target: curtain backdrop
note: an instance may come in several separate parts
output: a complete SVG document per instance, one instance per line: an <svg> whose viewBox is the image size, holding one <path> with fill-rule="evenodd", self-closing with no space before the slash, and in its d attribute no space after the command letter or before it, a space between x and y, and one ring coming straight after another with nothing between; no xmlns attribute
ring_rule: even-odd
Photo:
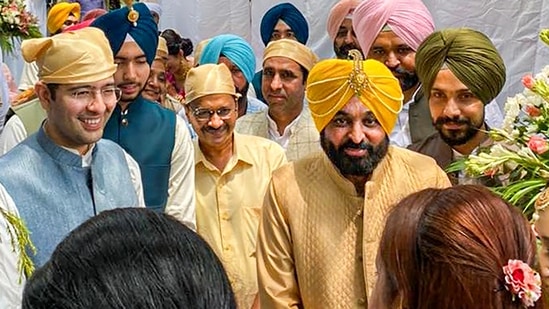
<svg viewBox="0 0 549 309"><path fill-rule="evenodd" d="M521 77L527 73L540 71L544 66L549 64L549 48L539 41L537 37L540 28L549 27L549 0L531 0L527 1L507 0L486 0L482 1L472 0L457 1L437 0L423 0L433 15L437 29L466 26L482 31L490 37L502 55L507 67L507 80L505 88L498 98L498 102L502 107L506 98L522 90ZM164 13L161 18L160 29L173 28L196 43L203 39L222 33L232 33L242 36L251 43L256 53L259 67L264 46L260 39L259 26L263 14L271 7L282 2L270 0L159 0ZM310 35L308 45L322 58L333 57L332 45L326 33L326 21L329 10L338 0L288 0L303 12L309 23ZM27 0L29 8L34 12L45 21L45 0ZM20 76L21 62L20 57L5 60L17 78Z"/></svg>

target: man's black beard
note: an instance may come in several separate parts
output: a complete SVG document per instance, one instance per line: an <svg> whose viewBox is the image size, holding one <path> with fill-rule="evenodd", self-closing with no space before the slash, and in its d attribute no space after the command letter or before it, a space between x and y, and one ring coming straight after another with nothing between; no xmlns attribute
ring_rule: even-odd
<svg viewBox="0 0 549 309"><path fill-rule="evenodd" d="M366 176L371 174L388 152L389 140L388 136L377 146L364 142L357 144L354 143L350 140L341 145L337 150L335 145L325 137L324 131L322 131L320 135L321 145L324 151L332 162L343 176ZM344 148L366 149L368 153L364 156L359 158L349 156L344 152Z"/></svg>
<svg viewBox="0 0 549 309"><path fill-rule="evenodd" d="M413 88L414 87L419 83L419 79L417 75L415 72L411 72L406 70L399 66L396 68L390 70L394 73L401 75L398 79L399 79L400 86L402 91L406 91Z"/></svg>
<svg viewBox="0 0 549 309"><path fill-rule="evenodd" d="M485 122L480 122L480 124L475 124L468 118L459 118L459 116L454 118L446 117L441 117L437 118L433 124L439 133L443 141L447 144L451 146L457 146L465 144L475 137L475 136L482 127ZM465 130L455 131L456 130L451 131L445 130L444 131L442 127L445 123L466 124ZM484 116L480 119L484 119Z"/></svg>
<svg viewBox="0 0 549 309"><path fill-rule="evenodd" d="M359 47L353 43L347 43L338 48L336 46L334 41L334 45L333 48L337 58L340 59L349 59L349 51L353 49L355 49L361 51Z"/></svg>

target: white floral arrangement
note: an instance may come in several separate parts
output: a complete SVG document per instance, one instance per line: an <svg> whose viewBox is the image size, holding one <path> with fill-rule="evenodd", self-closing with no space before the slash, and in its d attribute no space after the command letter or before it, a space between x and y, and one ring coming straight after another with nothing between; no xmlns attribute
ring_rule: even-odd
<svg viewBox="0 0 549 309"><path fill-rule="evenodd" d="M14 47L16 41L32 38L40 38L42 35L39 29L37 17L30 13L27 9L24 0L0 0L0 48L5 52L12 54Z"/></svg>
<svg viewBox="0 0 549 309"><path fill-rule="evenodd" d="M546 186L549 179L549 65L539 73L534 76L528 75L523 77L522 82L525 88L522 92L508 98L504 106L505 118L501 129L493 128L488 133L494 143L482 152L476 155L470 155L465 162L465 170L469 175L495 177L500 181L501 185L494 188L495 192L501 195L505 200L518 207L531 219L534 211L534 203ZM549 45L549 29L540 32L540 37L543 42Z"/></svg>

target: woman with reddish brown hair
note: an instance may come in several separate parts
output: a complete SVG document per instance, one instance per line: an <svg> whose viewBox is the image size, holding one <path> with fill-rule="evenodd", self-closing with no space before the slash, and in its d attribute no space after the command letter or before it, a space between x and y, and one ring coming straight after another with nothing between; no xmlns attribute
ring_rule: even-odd
<svg viewBox="0 0 549 309"><path fill-rule="evenodd" d="M408 196L395 206L388 216L385 229L381 239L377 265L379 275L369 308L398 309L443 308L450 309L465 308L523 308L527 307L542 308L541 301L537 301L541 293L539 275L529 267L535 263L535 237L529 224L519 211L483 186L464 185L441 189L426 189Z"/></svg>

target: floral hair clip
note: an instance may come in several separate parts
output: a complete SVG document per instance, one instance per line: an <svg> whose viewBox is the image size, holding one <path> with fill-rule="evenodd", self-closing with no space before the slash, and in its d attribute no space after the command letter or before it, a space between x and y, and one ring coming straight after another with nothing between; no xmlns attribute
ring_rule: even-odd
<svg viewBox="0 0 549 309"><path fill-rule="evenodd" d="M512 293L514 302L518 296L525 307L535 306L533 305L541 296L541 282L540 275L527 264L520 260L509 260L507 265L503 267L503 272L505 276L505 288Z"/></svg>

